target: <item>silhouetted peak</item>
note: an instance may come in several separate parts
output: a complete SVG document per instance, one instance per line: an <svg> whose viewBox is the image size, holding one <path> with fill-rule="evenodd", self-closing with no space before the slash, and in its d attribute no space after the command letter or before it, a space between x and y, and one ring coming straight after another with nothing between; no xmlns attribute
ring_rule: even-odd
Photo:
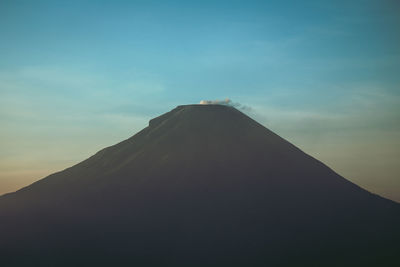
<svg viewBox="0 0 400 267"><path fill-rule="evenodd" d="M21 259L31 261L34 255L36 262L12 266L54 266L68 258L76 264L84 257L91 263L80 266L120 266L326 266L327 262L335 266L366 266L374 259L372 266L388 266L387 262L398 259L399 241L400 205L372 194L355 185L233 107L219 104L196 104L179 106L149 122L149 126L128 139L100 151L88 159L68 169L51 175L17 192L0 197L0 257L4 266L4 251L9 260ZM115 264L116 259L132 261L127 264ZM290 260L279 265L285 259Z"/></svg>

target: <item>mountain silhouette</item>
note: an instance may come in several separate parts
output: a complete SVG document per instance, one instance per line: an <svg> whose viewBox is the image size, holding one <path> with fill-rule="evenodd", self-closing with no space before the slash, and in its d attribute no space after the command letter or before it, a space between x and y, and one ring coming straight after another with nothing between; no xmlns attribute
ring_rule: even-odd
<svg viewBox="0 0 400 267"><path fill-rule="evenodd" d="M184 105L151 120L148 127L126 140L102 150L77 165L51 175L15 192L0 197L0 265L5 266L400 266L399 254L400 242L400 204L370 193L340 176L326 166L233 107L221 105Z"/></svg>

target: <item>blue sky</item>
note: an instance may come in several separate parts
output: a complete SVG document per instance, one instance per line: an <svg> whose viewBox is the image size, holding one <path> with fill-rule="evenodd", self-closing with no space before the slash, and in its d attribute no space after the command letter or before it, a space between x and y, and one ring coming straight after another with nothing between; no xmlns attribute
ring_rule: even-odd
<svg viewBox="0 0 400 267"><path fill-rule="evenodd" d="M334 169L350 180L372 191L400 201L400 22L398 1L382 0L322 1L14 1L0 0L0 183L0 193L14 190L46 175L81 161L103 147L111 145L130 136L147 125L148 120L181 104L197 103L204 99L211 100L228 98L250 107L249 115Z"/></svg>

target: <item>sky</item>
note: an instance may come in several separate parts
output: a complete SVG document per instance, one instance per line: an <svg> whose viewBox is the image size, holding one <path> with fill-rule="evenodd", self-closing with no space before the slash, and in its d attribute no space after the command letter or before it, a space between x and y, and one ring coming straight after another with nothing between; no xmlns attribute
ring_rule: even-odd
<svg viewBox="0 0 400 267"><path fill-rule="evenodd" d="M198 103L202 100L229 99L247 108L244 112L301 149L324 163L349 180L372 192L400 202L400 15L400 2L395 0L299 1L117 1L42 1L0 0L0 194L16 190L48 175L71 166L85 159L104 147L112 145L131 136L148 125L149 119L171 110L177 105Z"/></svg>

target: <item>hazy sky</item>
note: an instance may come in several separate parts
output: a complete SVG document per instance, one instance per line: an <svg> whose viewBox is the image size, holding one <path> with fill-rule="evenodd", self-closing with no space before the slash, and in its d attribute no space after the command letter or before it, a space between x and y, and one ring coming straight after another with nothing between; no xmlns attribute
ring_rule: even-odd
<svg viewBox="0 0 400 267"><path fill-rule="evenodd" d="M400 201L400 2L380 0L330 1L115 1L32 1L0 0L0 194L15 190L51 173L70 166L86 158L102 148L127 138L146 126L149 119L182 104L198 103L202 99L212 100L228 98L252 108L247 114L329 166L348 179L375 193Z"/></svg>

